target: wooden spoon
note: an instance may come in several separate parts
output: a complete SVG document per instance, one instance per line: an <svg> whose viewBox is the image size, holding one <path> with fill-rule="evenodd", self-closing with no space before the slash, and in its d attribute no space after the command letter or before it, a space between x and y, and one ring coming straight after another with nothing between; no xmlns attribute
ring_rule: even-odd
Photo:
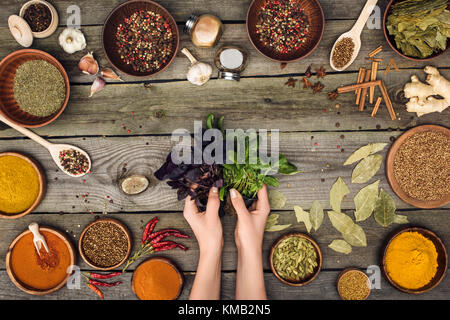
<svg viewBox="0 0 450 320"><path fill-rule="evenodd" d="M341 35L336 41L331 51L330 58L330 65L334 70L339 71L343 71L349 67L354 61L357 57L361 48L361 34L367 21L376 5L379 0L368 0L361 13L357 21L351 30ZM345 66L341 68L337 68L334 64L332 60L332 56L335 49L337 43L344 38L351 38L355 45L353 52L352 58L350 60Z"/></svg>
<svg viewBox="0 0 450 320"><path fill-rule="evenodd" d="M77 147L71 145L65 144L54 144L49 142L41 137L30 130L20 126L8 120L4 116L0 115L0 121L6 124L17 131L23 134L44 147L48 150L59 169L68 175L74 177L81 177L91 170L91 160L88 154L83 150ZM66 171L62 165L59 159L60 151L72 149L77 151L84 155L88 160L89 166L85 173L75 175Z"/></svg>

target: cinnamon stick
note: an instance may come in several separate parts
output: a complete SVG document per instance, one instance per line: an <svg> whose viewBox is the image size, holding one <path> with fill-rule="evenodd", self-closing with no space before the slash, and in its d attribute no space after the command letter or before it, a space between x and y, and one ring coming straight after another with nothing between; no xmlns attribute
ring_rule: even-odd
<svg viewBox="0 0 450 320"><path fill-rule="evenodd" d="M371 117L375 117L376 113L377 113L379 108L382 101L382 98L380 97L379 96L375 104L374 108L372 112Z"/></svg>
<svg viewBox="0 0 450 320"><path fill-rule="evenodd" d="M380 85L380 89L384 100L386 104L391 120L396 120L395 110L394 109L387 89L383 81L381 81Z"/></svg>
<svg viewBox="0 0 450 320"><path fill-rule="evenodd" d="M382 45L381 45L375 49L371 52L369 53L369 57L371 58L375 56L377 54L382 51Z"/></svg>
<svg viewBox="0 0 450 320"><path fill-rule="evenodd" d="M356 84L340 87L337 90L338 93L345 93L354 91L358 89L362 89L367 88L374 86L379 86L381 82L381 80L375 80L377 81L369 82L365 82L360 84ZM366 79L368 74L369 77L369 81L370 79L370 74L368 71L366 74Z"/></svg>
<svg viewBox="0 0 450 320"><path fill-rule="evenodd" d="M371 72L371 76L370 80L373 81L375 81L377 77L377 75L379 63L375 61L372 62ZM370 87L369 102L371 105L373 102L375 90L375 87Z"/></svg>
<svg viewBox="0 0 450 320"><path fill-rule="evenodd" d="M365 87L361 89L363 90L362 91L359 106L359 111L363 111L364 109L366 99L367 95L367 92L369 87ZM365 83L369 83L370 77L371 77L371 73L369 72L367 72L365 78Z"/></svg>
<svg viewBox="0 0 450 320"><path fill-rule="evenodd" d="M357 79L357 84L362 83L363 80L365 76L365 68L360 68L359 71ZM361 90L359 89L355 91L355 94L357 94L359 93L357 92Z"/></svg>

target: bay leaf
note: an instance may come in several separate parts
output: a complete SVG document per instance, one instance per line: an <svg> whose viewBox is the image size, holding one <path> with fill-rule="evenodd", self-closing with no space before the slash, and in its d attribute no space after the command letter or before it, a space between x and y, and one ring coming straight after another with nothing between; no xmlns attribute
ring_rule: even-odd
<svg viewBox="0 0 450 320"><path fill-rule="evenodd" d="M340 212L341 210L341 203L344 197L350 192L347 186L341 177L339 177L333 185L330 190L330 204L332 209L336 212Z"/></svg>
<svg viewBox="0 0 450 320"><path fill-rule="evenodd" d="M376 202L378 198L378 188L380 180L379 180L363 188L358 192L354 198L355 208L356 209L355 213L355 217L356 221L363 221L370 217L374 209Z"/></svg>
<svg viewBox="0 0 450 320"><path fill-rule="evenodd" d="M352 175L352 183L365 183L368 181L377 173L381 166L383 159L382 155L377 154L375 155L371 155L365 158L360 162L358 164L354 169Z"/></svg>
<svg viewBox="0 0 450 320"><path fill-rule="evenodd" d="M376 202L374 210L374 215L375 219L381 226L386 227L395 221L395 213L396 207L395 202L391 196L382 189L380 189L380 194Z"/></svg>
<svg viewBox="0 0 450 320"><path fill-rule="evenodd" d="M271 189L268 193L269 201L271 208L271 209L276 210L282 209L285 206L286 202L286 197L280 192L276 190Z"/></svg>
<svg viewBox="0 0 450 320"><path fill-rule="evenodd" d="M311 231L312 225L310 219L310 214L302 209L302 208L298 206L294 206L294 210L297 220L298 223L302 223L302 221L305 225L308 233Z"/></svg>
<svg viewBox="0 0 450 320"><path fill-rule="evenodd" d="M269 228L265 229L266 232L276 232L284 230L290 227L291 225L292 224L289 224L285 225L274 225Z"/></svg>
<svg viewBox="0 0 450 320"><path fill-rule="evenodd" d="M344 233L342 233L342 235L345 241L347 241L350 245L360 247L365 247L367 246L367 242L365 233L361 226L358 225L354 223L352 227Z"/></svg>
<svg viewBox="0 0 450 320"><path fill-rule="evenodd" d="M312 226L316 232L319 229L323 222L324 217L324 213L323 208L319 201L315 200L312 204L310 211L310 219Z"/></svg>
<svg viewBox="0 0 450 320"><path fill-rule="evenodd" d="M270 228L278 223L279 214L270 214L267 219L265 229L269 229Z"/></svg>
<svg viewBox="0 0 450 320"><path fill-rule="evenodd" d="M394 217L394 223L399 224L405 224L409 223L408 218L407 220L407 216L403 215L397 215L397 213Z"/></svg>
<svg viewBox="0 0 450 320"><path fill-rule="evenodd" d="M332 211L328 211L328 215L331 222L334 228L343 234L349 232L353 227L354 223L352 219L347 215L345 213Z"/></svg>
<svg viewBox="0 0 450 320"><path fill-rule="evenodd" d="M337 252L345 254L350 254L352 250L352 249L351 245L346 242L347 241L340 239L336 239L338 240L333 240L328 246L328 247Z"/></svg>
<svg viewBox="0 0 450 320"><path fill-rule="evenodd" d="M344 165L349 165L367 157L372 154L373 154L382 150L386 147L387 143L371 143L367 145L360 148L351 154L348 159L344 162Z"/></svg>

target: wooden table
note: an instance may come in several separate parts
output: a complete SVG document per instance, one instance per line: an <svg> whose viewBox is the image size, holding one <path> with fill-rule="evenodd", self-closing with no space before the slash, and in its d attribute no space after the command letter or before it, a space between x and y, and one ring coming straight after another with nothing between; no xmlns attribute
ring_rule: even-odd
<svg viewBox="0 0 450 320"><path fill-rule="evenodd" d="M173 64L164 72L144 81L123 76L125 82L111 83L101 92L88 99L92 78L80 73L77 68L78 61L86 51L68 56L58 45L57 38L63 27L48 39L35 40L33 47L48 52L61 61L70 76L71 94L69 105L61 117L51 124L35 131L54 142L75 144L89 152L93 161L93 171L85 180L71 178L59 171L46 150L5 126L0 126L0 151L14 150L28 153L37 159L47 171L48 188L44 201L32 214L17 220L1 220L0 225L0 299L98 299L85 286L80 290L63 289L52 295L41 297L29 296L13 286L6 273L4 259L9 243L33 221L65 230L75 245L83 227L96 218L108 216L122 220L131 230L137 248L144 223L156 215L160 218L159 228L172 226L191 232L181 213L183 204L165 183L157 181L152 174L163 162L171 148L170 133L177 128L193 129L193 120L203 120L209 112L226 116L225 126L229 128L280 128L280 149L303 173L292 176L281 176L279 189L288 199L279 222L294 224L287 231L306 231L304 226L296 223L292 208L296 204L307 210L315 199L329 210L329 188L340 175L352 190L342 205L348 214L353 215L353 197L361 186L350 183L352 166L342 166L346 158L359 147L371 142L391 142L408 128L425 123L449 125L450 110L418 118L405 110L404 104L399 103L399 91L414 73L423 78L422 68L427 64L403 59L389 49L381 30L363 30L362 49L357 61L345 72L335 74L328 65L330 48L337 37L353 25L366 1L321 0L327 21L323 39L317 50L306 59L287 65L284 69L260 55L251 45L246 35L245 16L250 0L184 0L160 0L161 4L173 14L180 28L192 12L211 12L222 18L226 27L220 44L233 44L241 46L249 52L249 64L240 82L213 79L201 88L188 83L185 76L189 62L180 52ZM379 255L386 238L398 225L382 228L372 218L361 223L367 235L368 247L354 249L348 256L329 250L328 244L339 236L327 217L321 228L311 234L323 250L324 260L323 268L317 279L305 287L294 288L284 285L273 276L268 265L268 250L280 233L266 233L264 241L264 268L268 297L272 299L338 299L335 282L340 271L351 266L364 269L380 263ZM386 82L399 119L391 122L384 104L375 119L370 117L370 110L358 113L353 94L343 94L335 101L328 101L327 93L341 85L355 83L358 67L370 67L364 57L381 43L383 47L381 70L394 57L402 71L379 76ZM82 10L82 30L87 38L88 50L93 51L101 66L108 66L101 45L102 24L110 11L122 1L118 0L76 1ZM395 196L385 179L384 165L375 178L381 179L380 186L395 198L399 214L406 214L412 224L426 227L436 232L448 246L450 242L450 206L433 210L420 210L407 205ZM236 251L233 238L235 218L227 215L223 220L225 243L223 256L222 299L234 299ZM181 298L187 298L194 278L199 253L196 240L182 241L191 249L187 252L173 251L163 255L173 259L185 273L186 283ZM450 299L450 280L448 276L435 290L417 297L399 292L382 279L381 289L372 291L370 299ZM7 17L18 12L21 4L14 0L3 0L0 13L0 58L21 47L12 39L7 27ZM315 96L299 83L293 88L284 85L289 77L300 79L310 63L314 68L324 65L329 73L322 81L326 88ZM117 185L124 170L150 176L151 186L145 193L132 197L125 196ZM123 276L125 285L105 291L106 299L136 299L129 286L134 266ZM216 49L196 49L184 34L180 46L187 47L201 60L212 63ZM447 53L432 62L446 78L450 78L450 55ZM66 10L74 1L59 0L53 2L60 14L60 23L64 25L67 17ZM82 270L91 270L79 257L78 263ZM380 0L381 14L389 1ZM143 87L145 83L152 83L150 88ZM87 193L88 197L84 199L80 196Z"/></svg>

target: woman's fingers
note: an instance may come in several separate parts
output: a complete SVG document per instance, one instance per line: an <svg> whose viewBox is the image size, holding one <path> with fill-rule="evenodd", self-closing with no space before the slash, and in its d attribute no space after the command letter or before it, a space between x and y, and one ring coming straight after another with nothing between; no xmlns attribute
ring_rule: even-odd
<svg viewBox="0 0 450 320"><path fill-rule="evenodd" d="M241 194L236 190L235 189L231 189L230 191L230 195L233 206L234 207L236 211L238 216L240 216L245 215L249 213L246 206Z"/></svg>
<svg viewBox="0 0 450 320"><path fill-rule="evenodd" d="M214 215L218 215L220 204L218 188L216 187L211 187L209 193L208 200L206 208L206 212L209 216L209 214Z"/></svg>
<svg viewBox="0 0 450 320"><path fill-rule="evenodd" d="M198 208L194 200L193 201L189 195L188 195L185 200L185 205L183 214L185 218L187 218L192 215L198 213Z"/></svg>
<svg viewBox="0 0 450 320"><path fill-rule="evenodd" d="M256 209L266 214L268 214L270 211L270 206L267 189L266 185L263 185L262 190L261 188L258 192L258 199L256 205Z"/></svg>

